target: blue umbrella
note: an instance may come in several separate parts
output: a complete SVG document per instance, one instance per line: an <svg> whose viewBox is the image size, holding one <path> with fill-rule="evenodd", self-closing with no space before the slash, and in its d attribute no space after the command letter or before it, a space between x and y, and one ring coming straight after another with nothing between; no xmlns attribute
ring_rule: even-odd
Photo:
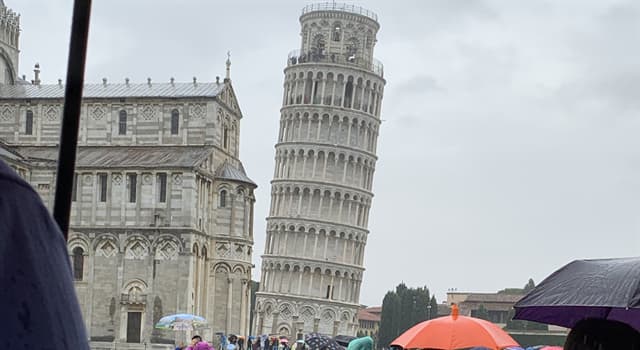
<svg viewBox="0 0 640 350"><path fill-rule="evenodd" d="M196 328L201 327L207 324L207 320L200 316L189 314L175 314L162 317L156 324L155 328L161 329L182 330L192 330Z"/></svg>

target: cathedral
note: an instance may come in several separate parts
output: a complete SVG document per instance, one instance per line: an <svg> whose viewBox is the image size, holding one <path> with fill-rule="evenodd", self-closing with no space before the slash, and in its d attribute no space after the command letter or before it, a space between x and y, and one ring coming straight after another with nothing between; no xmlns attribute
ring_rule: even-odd
<svg viewBox="0 0 640 350"><path fill-rule="evenodd" d="M192 81L108 81L84 86L68 246L77 293L93 349L118 349L167 348L178 338L175 332L155 329L154 325L162 316L177 313L191 313L206 317L209 327L199 331L205 339L212 340L217 332L243 334L249 333L253 232L254 182L248 177L239 158L239 140L242 115L230 78L231 61L227 60L225 78L210 82ZM0 156L34 187L51 211L53 204L59 140L65 88L62 81L47 85L40 80L40 67L35 65L33 80L19 75L20 17L0 1Z"/></svg>

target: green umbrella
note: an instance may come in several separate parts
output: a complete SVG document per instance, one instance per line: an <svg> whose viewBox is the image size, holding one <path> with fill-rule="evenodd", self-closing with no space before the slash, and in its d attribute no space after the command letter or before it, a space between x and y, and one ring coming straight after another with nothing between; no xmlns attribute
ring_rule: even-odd
<svg viewBox="0 0 640 350"><path fill-rule="evenodd" d="M352 340L348 345L347 350L373 350L373 339L369 336L365 336L367 337L363 337Z"/></svg>

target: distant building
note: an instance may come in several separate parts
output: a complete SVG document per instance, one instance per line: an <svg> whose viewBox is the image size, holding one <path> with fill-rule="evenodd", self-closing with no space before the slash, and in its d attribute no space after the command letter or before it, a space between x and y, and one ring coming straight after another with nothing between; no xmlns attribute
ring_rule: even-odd
<svg viewBox="0 0 640 350"><path fill-rule="evenodd" d="M163 314L192 313L207 317L211 327L201 332L209 340L215 332L247 334L249 330L251 272L252 268L254 183L247 177L239 157L239 133L242 116L229 76L230 61L227 61L227 78L213 82L155 82L133 83L128 80L84 85L68 246L77 293L93 349L141 349L147 345L174 342L177 333L154 329L154 325ZM61 81L57 84L42 84L39 75L41 69L36 65L32 82L18 76L18 56L19 18L0 1L0 156L34 187L48 207L52 209L55 190L55 178L65 88Z"/></svg>
<svg viewBox="0 0 640 350"><path fill-rule="evenodd" d="M447 292L447 304L455 303L458 305L461 315L484 318L503 327L506 326L507 322L510 318L510 313L513 309L513 305L525 295L523 294L489 293L476 293L454 292Z"/></svg>
<svg viewBox="0 0 640 350"><path fill-rule="evenodd" d="M357 336L370 336L377 341L380 324L382 308L378 306L376 307L370 307L359 310L357 314L358 324Z"/></svg>

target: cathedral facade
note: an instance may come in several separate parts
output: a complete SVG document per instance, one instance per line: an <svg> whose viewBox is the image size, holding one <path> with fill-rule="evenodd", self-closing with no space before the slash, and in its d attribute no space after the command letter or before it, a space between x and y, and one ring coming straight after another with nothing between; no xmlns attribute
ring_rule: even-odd
<svg viewBox="0 0 640 350"><path fill-rule="evenodd" d="M262 264L260 289L257 295L254 318L256 333L292 335L315 332L331 335L356 335L360 288L364 272L363 259L369 232L367 228L373 195L372 184L377 158L376 151L384 84L383 65L372 57L379 27L376 14L360 7L336 3L324 3L305 7L300 18L302 40L300 49L290 53L285 70L284 93L281 111L279 139L276 145L276 161L271 193L271 207L267 221L267 232Z"/></svg>
<svg viewBox="0 0 640 350"><path fill-rule="evenodd" d="M239 157L239 138L242 115L229 76L229 60L225 79L212 82L176 81L135 83L128 80L84 85L68 247L78 296L93 349L132 348L163 348L158 344L173 344L177 336L174 332L154 329L154 325L164 314L191 313L206 317L210 326L197 332L212 341L216 332L245 334L249 332L253 231L254 182L247 176ZM36 64L33 81L18 76L19 18L0 1L0 156L34 187L48 207L52 210L64 94L64 84L41 84L40 69Z"/></svg>

